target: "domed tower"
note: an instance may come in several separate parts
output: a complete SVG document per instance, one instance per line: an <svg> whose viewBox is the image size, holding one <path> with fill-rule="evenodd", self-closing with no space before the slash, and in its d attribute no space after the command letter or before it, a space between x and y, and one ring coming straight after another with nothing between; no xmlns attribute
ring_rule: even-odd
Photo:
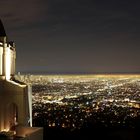
<svg viewBox="0 0 140 140"><path fill-rule="evenodd" d="M15 63L16 55L15 44L12 42L8 42L8 40L2 23L0 19L0 134L1 132L5 132L14 131L16 134L16 136L22 136L23 138L27 138L27 136L29 140L42 140L43 138L43 132L42 128L36 128L32 127L32 94L31 86L15 79Z"/></svg>
<svg viewBox="0 0 140 140"><path fill-rule="evenodd" d="M27 127L27 124L31 126L32 124L32 119L31 98L31 87L28 85L15 79L15 63L16 55L15 44L12 42L8 42L8 40L5 32L4 27L0 19L0 130L9 130L15 125L20 124L24 126L26 125Z"/></svg>
<svg viewBox="0 0 140 140"><path fill-rule="evenodd" d="M0 79L3 79L10 80L10 78L14 76L15 72L15 63L16 55L15 46L14 42L8 42L8 41L3 25L0 19Z"/></svg>

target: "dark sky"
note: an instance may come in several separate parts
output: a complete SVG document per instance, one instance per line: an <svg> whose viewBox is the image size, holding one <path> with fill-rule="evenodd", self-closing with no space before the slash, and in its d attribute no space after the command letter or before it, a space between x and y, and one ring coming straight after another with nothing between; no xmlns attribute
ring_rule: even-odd
<svg viewBox="0 0 140 140"><path fill-rule="evenodd" d="M134 72L140 72L140 4L140 0L24 0L23 2L18 0L0 0L0 17L3 21L9 40L13 40L16 44L17 56L16 63L17 61L17 71L24 72L68 73L87 73Z"/></svg>

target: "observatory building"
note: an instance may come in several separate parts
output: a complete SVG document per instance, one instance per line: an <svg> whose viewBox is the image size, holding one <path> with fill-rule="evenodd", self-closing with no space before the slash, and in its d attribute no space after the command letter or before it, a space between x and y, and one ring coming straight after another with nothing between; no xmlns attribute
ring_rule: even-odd
<svg viewBox="0 0 140 140"><path fill-rule="evenodd" d="M5 139L5 140L9 139L16 140L43 140L43 129L41 128L36 127L32 127L32 93L31 86L25 83L19 81L15 79L15 64L16 54L15 45L13 42L9 42L6 35L3 24L2 23L0 19L0 139Z"/></svg>

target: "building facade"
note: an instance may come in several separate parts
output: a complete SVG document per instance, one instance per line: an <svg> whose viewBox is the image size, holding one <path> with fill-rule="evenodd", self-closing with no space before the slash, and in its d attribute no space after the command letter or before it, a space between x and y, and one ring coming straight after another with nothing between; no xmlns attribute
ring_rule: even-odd
<svg viewBox="0 0 140 140"><path fill-rule="evenodd" d="M24 139L33 140L43 140L43 130L42 128L38 128L32 127L32 93L31 86L15 79L15 67L16 53L15 44L12 42L8 42L8 40L2 23L0 19L0 134L3 134L12 137L16 139L20 139L20 138Z"/></svg>

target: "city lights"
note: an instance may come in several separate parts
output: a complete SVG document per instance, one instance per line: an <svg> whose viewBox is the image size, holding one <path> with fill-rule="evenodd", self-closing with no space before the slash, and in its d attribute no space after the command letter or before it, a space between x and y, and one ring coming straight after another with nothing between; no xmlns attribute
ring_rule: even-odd
<svg viewBox="0 0 140 140"><path fill-rule="evenodd" d="M20 75L19 79L32 85L33 93L32 97L33 109L33 125L38 120L42 118L42 126L65 128L74 129L81 129L86 122L91 122L91 119L95 124L98 123L108 127L120 125L119 126L129 126L128 121L130 118L134 119L140 116L140 104L139 100L140 94L140 80L139 82L140 75L80 75L60 75L56 76L44 75ZM135 124L132 123L129 127L135 127ZM108 121L104 118L108 118L109 123ZM123 117L120 116L123 115Z"/></svg>

